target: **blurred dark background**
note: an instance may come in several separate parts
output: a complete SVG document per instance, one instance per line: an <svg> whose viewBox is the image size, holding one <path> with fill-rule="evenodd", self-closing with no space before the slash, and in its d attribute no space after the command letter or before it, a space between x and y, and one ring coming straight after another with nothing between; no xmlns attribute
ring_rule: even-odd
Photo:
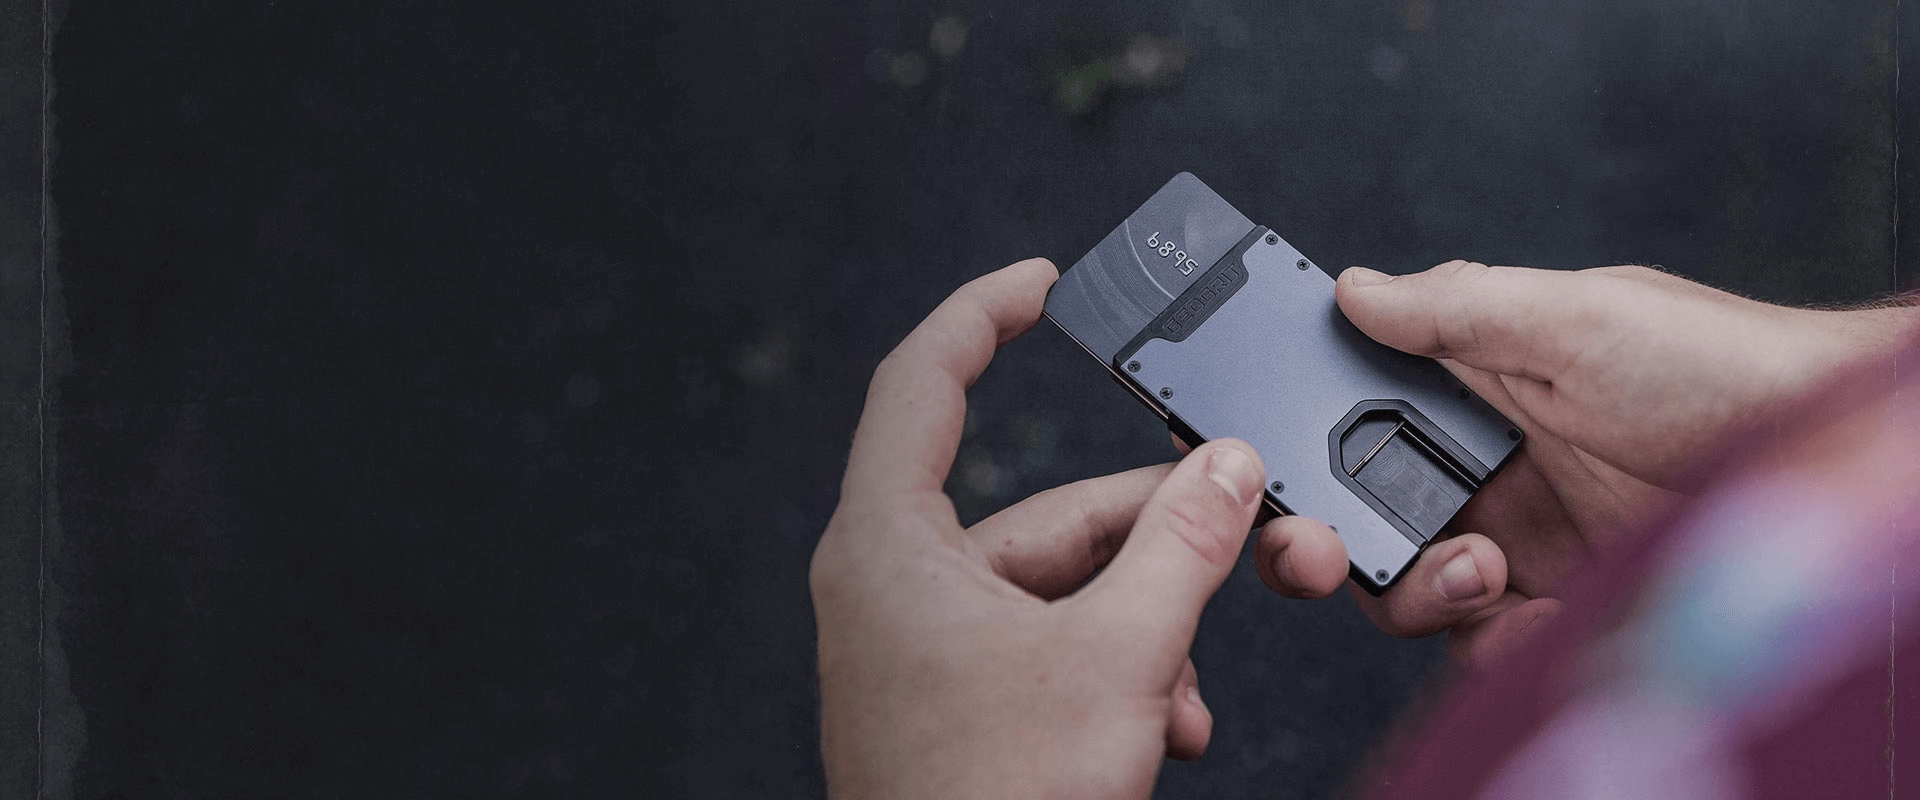
<svg viewBox="0 0 1920 800"><path fill-rule="evenodd" d="M1920 4L1636 0L1292 3L677 2L0 2L0 798L819 796L807 557L829 514L867 372L914 322L968 277L1033 254L1068 265L1174 172L1188 169L1322 263L1411 271L1454 257L1561 268L1639 261L1776 303L1850 303L1916 284L1915 215L1918 103L1913 99ZM1373 630L1344 597L1304 604L1271 597L1244 564L1207 612L1193 653L1217 721L1210 754L1164 771L1163 796L1314 797L1335 793L1366 748L1442 668L1444 640L1396 641ZM1164 430L1046 325L1006 349L980 384L950 490L970 520L1047 486L1169 458Z"/></svg>

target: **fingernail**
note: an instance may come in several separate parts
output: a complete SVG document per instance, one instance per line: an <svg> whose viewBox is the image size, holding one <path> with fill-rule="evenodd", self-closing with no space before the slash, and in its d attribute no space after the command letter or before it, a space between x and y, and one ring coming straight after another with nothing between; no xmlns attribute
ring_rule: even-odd
<svg viewBox="0 0 1920 800"><path fill-rule="evenodd" d="M1234 447L1220 447L1215 449L1209 460L1209 478L1218 485L1227 490L1241 505L1250 505L1256 500L1264 477L1245 453Z"/></svg>
<svg viewBox="0 0 1920 800"><path fill-rule="evenodd" d="M1362 266L1354 266L1345 271L1350 283L1357 286L1371 286L1393 281L1395 276L1387 274Z"/></svg>
<svg viewBox="0 0 1920 800"><path fill-rule="evenodd" d="M1484 591L1484 584L1473 561L1470 551L1463 551L1445 564L1440 571L1438 577L1438 588L1443 597L1449 601L1457 602L1476 597Z"/></svg>

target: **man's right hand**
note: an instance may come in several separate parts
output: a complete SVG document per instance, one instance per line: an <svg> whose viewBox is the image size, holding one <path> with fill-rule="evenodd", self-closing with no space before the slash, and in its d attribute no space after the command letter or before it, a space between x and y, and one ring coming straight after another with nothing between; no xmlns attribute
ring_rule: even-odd
<svg viewBox="0 0 1920 800"><path fill-rule="evenodd" d="M1454 655L1470 663L1505 648L1524 630L1558 609L1551 593L1565 575L1688 489L1682 482L1688 466L1730 432L1843 367L1879 356L1920 328L1920 308L1829 311L1786 308L1752 301L1651 269L1626 265L1571 272L1480 265L1458 261L1397 278L1355 266L1337 281L1338 305L1358 328L1383 344L1438 360L1527 433L1525 447L1449 526L1462 532L1436 541L1402 579L1380 599L1352 592L1375 623L1396 636L1419 636L1451 628ZM1332 592L1327 566L1339 540L1323 523L1302 517L1282 517L1263 530L1257 555L1264 580L1281 595L1312 597Z"/></svg>

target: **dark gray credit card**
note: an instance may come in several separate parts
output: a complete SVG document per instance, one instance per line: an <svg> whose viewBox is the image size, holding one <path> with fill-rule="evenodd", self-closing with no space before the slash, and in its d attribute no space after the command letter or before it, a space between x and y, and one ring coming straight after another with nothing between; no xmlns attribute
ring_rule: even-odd
<svg viewBox="0 0 1920 800"><path fill-rule="evenodd" d="M1431 359L1408 355L1371 341L1347 321L1334 302L1334 280L1274 232L1254 223L1189 173L1178 174L1062 275L1047 297L1046 314L1189 445L1224 436L1245 440L1259 452L1267 470L1266 504L1273 512L1309 515L1334 527L1347 547L1354 582L1377 595L1398 579L1457 512L1519 448L1520 431Z"/></svg>

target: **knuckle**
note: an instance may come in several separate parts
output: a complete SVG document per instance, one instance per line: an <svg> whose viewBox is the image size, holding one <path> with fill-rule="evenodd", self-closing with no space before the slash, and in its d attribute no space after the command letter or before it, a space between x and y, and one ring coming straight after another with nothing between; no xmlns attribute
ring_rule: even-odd
<svg viewBox="0 0 1920 800"><path fill-rule="evenodd" d="M1369 615L1378 628L1389 635L1401 638L1411 638L1411 629L1398 611L1397 604L1389 602L1375 606Z"/></svg>
<svg viewBox="0 0 1920 800"><path fill-rule="evenodd" d="M1208 564L1218 564L1231 559L1222 532L1231 525L1212 497L1204 493L1195 493L1177 499L1166 507L1161 522L1163 534L1172 536L1183 542Z"/></svg>
<svg viewBox="0 0 1920 800"><path fill-rule="evenodd" d="M990 321L992 317L995 278L995 274L990 273L973 279L960 287L942 304L947 312L956 318L974 321Z"/></svg>
<svg viewBox="0 0 1920 800"><path fill-rule="evenodd" d="M1422 637L1432 632L1429 626L1413 624L1413 622L1402 618L1398 614L1388 613L1376 621L1383 631L1394 637L1409 639Z"/></svg>
<svg viewBox="0 0 1920 800"><path fill-rule="evenodd" d="M997 282L1002 279L998 270L978 275L968 280L952 293L951 298L972 301L979 295L987 291Z"/></svg>
<svg viewBox="0 0 1920 800"><path fill-rule="evenodd" d="M1596 267L1581 270L1578 274L1639 279L1667 273L1641 265L1634 264Z"/></svg>
<svg viewBox="0 0 1920 800"><path fill-rule="evenodd" d="M845 585L845 573L844 560L839 555L839 549L836 545L837 539L830 531L820 541L813 552L809 565L809 587L811 595L817 604L823 600L834 596Z"/></svg>
<svg viewBox="0 0 1920 800"><path fill-rule="evenodd" d="M1420 638L1446 627L1445 621L1434 619L1432 612L1435 604L1440 603L1439 598L1420 596L1408 589L1403 580L1402 585L1396 586L1375 601L1361 603L1367 615L1381 631L1397 638Z"/></svg>
<svg viewBox="0 0 1920 800"><path fill-rule="evenodd" d="M1509 280L1517 274L1513 268L1495 268L1482 264L1470 262L1456 272L1456 279L1464 289L1471 290L1476 285L1484 281L1495 281L1504 278Z"/></svg>
<svg viewBox="0 0 1920 800"><path fill-rule="evenodd" d="M1468 277L1476 277L1480 273L1484 273L1489 269L1486 265L1476 262L1455 259L1434 267L1433 273L1445 278Z"/></svg>
<svg viewBox="0 0 1920 800"><path fill-rule="evenodd" d="M866 527L892 525L889 514L881 509L843 504L835 512L815 546L808 565L809 590L816 604L823 605L831 604L835 599L859 592L867 565L875 556L873 543L853 534Z"/></svg>
<svg viewBox="0 0 1920 800"><path fill-rule="evenodd" d="M897 381L899 373L906 365L907 359L901 355L897 347L894 351L888 353L874 368L869 383L869 393L874 395Z"/></svg>
<svg viewBox="0 0 1920 800"><path fill-rule="evenodd" d="M1391 611L1386 602L1361 597L1362 592L1357 587L1352 590L1356 600L1366 615L1376 628L1389 635L1406 639L1405 628Z"/></svg>

